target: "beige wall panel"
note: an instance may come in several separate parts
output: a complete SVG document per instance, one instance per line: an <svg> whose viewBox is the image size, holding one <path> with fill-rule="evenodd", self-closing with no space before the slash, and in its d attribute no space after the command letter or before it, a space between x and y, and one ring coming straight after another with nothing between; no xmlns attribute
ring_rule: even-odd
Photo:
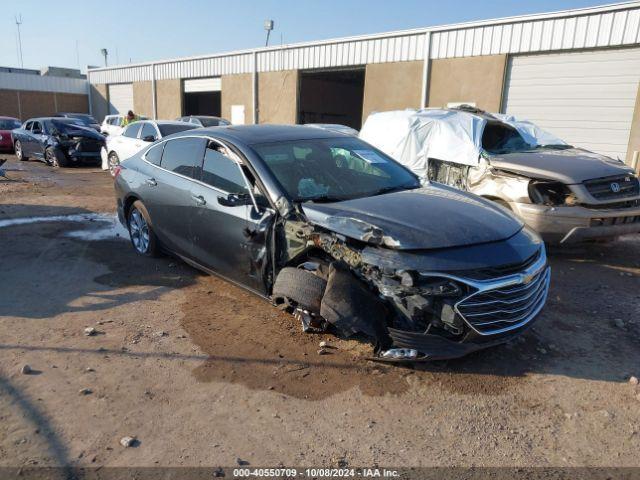
<svg viewBox="0 0 640 480"><path fill-rule="evenodd" d="M133 82L134 109L134 113L138 115L142 115L153 119L153 106L152 83L151 81Z"/></svg>
<svg viewBox="0 0 640 480"><path fill-rule="evenodd" d="M506 64L506 55L488 55L483 56L432 60L430 68L429 95L428 107L444 107L451 102L474 102L478 108L497 113L500 109Z"/></svg>
<svg viewBox="0 0 640 480"><path fill-rule="evenodd" d="M258 74L258 79L259 123L285 124L295 124L297 120L297 104L298 70L287 70L289 71L270 72L266 72Z"/></svg>
<svg viewBox="0 0 640 480"><path fill-rule="evenodd" d="M366 65L363 113L363 123L371 112L378 111L398 110L408 108L420 108L423 67L423 61L412 61L410 62L403 62L372 64Z"/></svg>
<svg viewBox="0 0 640 480"><path fill-rule="evenodd" d="M105 116L109 113L108 98L108 89L106 84L95 84L91 86L91 97L92 109L93 117L100 123L102 122Z"/></svg>
<svg viewBox="0 0 640 480"><path fill-rule="evenodd" d="M157 111L159 120L174 120L182 115L182 84L180 79L172 79L168 80L156 80ZM135 99L135 90L134 92L134 101Z"/></svg>
<svg viewBox="0 0 640 480"><path fill-rule="evenodd" d="M640 170L640 84L639 82L638 89L632 122L626 160L629 165L633 158L634 152L637 151L639 158L639 165L635 167L637 171Z"/></svg>
<svg viewBox="0 0 640 480"><path fill-rule="evenodd" d="M245 120L247 124L253 123L253 119L252 74L237 74L235 75L226 75L221 77L221 105L222 117L231 120L231 105L245 105Z"/></svg>

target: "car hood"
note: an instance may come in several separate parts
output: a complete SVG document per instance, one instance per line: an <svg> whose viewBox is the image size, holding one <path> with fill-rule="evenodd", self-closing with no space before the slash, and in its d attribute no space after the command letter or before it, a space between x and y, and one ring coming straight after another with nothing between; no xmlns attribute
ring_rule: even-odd
<svg viewBox="0 0 640 480"><path fill-rule="evenodd" d="M577 184L592 179L632 173L632 169L626 167L623 163L605 156L577 148L572 148L559 150L542 148L536 151L494 155L490 156L489 162L493 167L513 172L529 177L562 182L566 184Z"/></svg>
<svg viewBox="0 0 640 480"><path fill-rule="evenodd" d="M302 209L310 222L348 237L398 250L435 249L469 245L496 241L509 238L522 229L523 224L504 209L480 197L436 184L429 184L419 189L403 191L333 203L303 203Z"/></svg>

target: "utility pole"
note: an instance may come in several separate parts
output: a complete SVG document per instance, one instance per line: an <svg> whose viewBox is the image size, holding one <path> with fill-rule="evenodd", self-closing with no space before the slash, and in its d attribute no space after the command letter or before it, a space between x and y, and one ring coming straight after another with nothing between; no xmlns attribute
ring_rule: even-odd
<svg viewBox="0 0 640 480"><path fill-rule="evenodd" d="M103 54L105 66L106 68L108 65L108 51L106 48L102 48L101 51L102 56Z"/></svg>
<svg viewBox="0 0 640 480"><path fill-rule="evenodd" d="M21 14L19 15L15 15L15 22L17 27L18 43L19 56L21 67L22 68L24 68L23 59L22 49L21 38L20 26L22 23L22 18Z"/></svg>

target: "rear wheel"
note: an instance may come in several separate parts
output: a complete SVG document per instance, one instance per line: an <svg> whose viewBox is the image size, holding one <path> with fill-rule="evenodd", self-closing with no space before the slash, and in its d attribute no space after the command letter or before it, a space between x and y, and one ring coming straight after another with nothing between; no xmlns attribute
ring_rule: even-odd
<svg viewBox="0 0 640 480"><path fill-rule="evenodd" d="M158 255L159 251L157 239L152 227L148 213L144 205L140 200L134 202L129 211L127 219L127 223L131 241L134 248L138 254L152 257Z"/></svg>
<svg viewBox="0 0 640 480"><path fill-rule="evenodd" d="M109 153L108 158L108 165L111 176L115 176L115 172L116 168L120 163L118 155L113 151Z"/></svg>
<svg viewBox="0 0 640 480"><path fill-rule="evenodd" d="M28 159L29 158L25 156L23 151L23 147L20 140L16 140L14 144L14 149L16 157L21 161L27 161Z"/></svg>

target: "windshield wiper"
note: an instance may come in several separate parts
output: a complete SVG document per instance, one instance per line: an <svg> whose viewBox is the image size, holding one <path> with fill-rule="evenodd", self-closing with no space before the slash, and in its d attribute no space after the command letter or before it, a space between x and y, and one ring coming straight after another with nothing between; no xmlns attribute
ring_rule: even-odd
<svg viewBox="0 0 640 480"><path fill-rule="evenodd" d="M546 145L540 145L536 148L545 148L562 150L567 149L574 148L570 145L566 144L548 144Z"/></svg>
<svg viewBox="0 0 640 480"><path fill-rule="evenodd" d="M338 197L324 194L316 196L312 197L308 197L300 199L297 201L305 202L309 201L314 202L333 202L342 201L346 199L343 197Z"/></svg>

